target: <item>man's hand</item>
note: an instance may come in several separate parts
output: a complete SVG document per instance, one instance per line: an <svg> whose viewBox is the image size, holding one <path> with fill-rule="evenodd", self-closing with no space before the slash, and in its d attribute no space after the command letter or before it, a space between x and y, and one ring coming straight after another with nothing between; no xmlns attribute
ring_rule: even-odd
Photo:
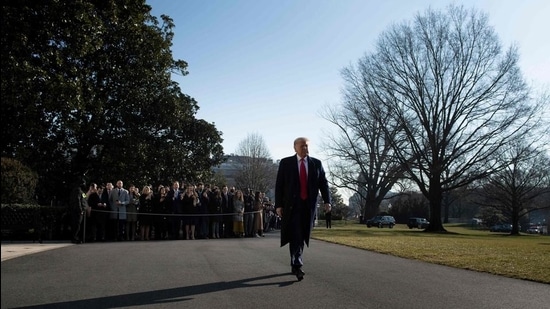
<svg viewBox="0 0 550 309"><path fill-rule="evenodd" d="M325 203L324 206L325 212L330 212L331 210L331 204L327 203Z"/></svg>

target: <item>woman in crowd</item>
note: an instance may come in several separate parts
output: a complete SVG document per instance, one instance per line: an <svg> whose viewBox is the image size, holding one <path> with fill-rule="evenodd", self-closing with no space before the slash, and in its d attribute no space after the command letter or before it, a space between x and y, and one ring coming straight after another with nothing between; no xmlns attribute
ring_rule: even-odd
<svg viewBox="0 0 550 309"><path fill-rule="evenodd" d="M155 239L159 240L168 239L169 221L167 215L169 212L167 196L167 189L163 186L159 186L157 194L153 198L153 211L156 215L153 220L154 227Z"/></svg>
<svg viewBox="0 0 550 309"><path fill-rule="evenodd" d="M209 201L209 212L211 215L210 219L211 227L212 238L220 238L220 226L221 216L222 208L221 210L222 202L222 197L221 192L219 188L215 186L212 190L211 197Z"/></svg>
<svg viewBox="0 0 550 309"><path fill-rule="evenodd" d="M152 214L153 212L153 196L151 188L148 186L144 186L141 194L139 200L139 216L140 240L150 240L151 228L154 219Z"/></svg>
<svg viewBox="0 0 550 309"><path fill-rule="evenodd" d="M128 191L130 200L126 207L127 217L126 215L125 238L127 240L131 240L131 241L135 240L137 225L139 201L140 196L139 189L134 186L135 185L130 185Z"/></svg>
<svg viewBox="0 0 550 309"><path fill-rule="evenodd" d="M199 203L199 199L195 189L194 185L188 184L183 195L182 200L183 223L185 231L185 236L188 241L190 239L195 240L195 230L197 218L197 204Z"/></svg>
<svg viewBox="0 0 550 309"><path fill-rule="evenodd" d="M233 232L235 236L240 238L244 236L244 225L243 221L244 207L244 198L242 190L237 190L233 196Z"/></svg>
<svg viewBox="0 0 550 309"><path fill-rule="evenodd" d="M263 207L264 209L263 203L264 203L263 199L263 195L260 191L256 191L255 195L254 206L254 235L255 237L259 237L264 236L263 233Z"/></svg>

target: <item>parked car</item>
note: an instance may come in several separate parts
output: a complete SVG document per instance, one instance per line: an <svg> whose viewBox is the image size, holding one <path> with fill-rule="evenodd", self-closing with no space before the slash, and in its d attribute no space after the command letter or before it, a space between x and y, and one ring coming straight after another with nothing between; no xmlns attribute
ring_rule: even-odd
<svg viewBox="0 0 550 309"><path fill-rule="evenodd" d="M526 232L530 234L540 234L542 233L540 228L537 226L530 226L527 230Z"/></svg>
<svg viewBox="0 0 550 309"><path fill-rule="evenodd" d="M396 225L395 220L393 216L376 216L366 221L366 222L367 227L378 226L376 227L382 228L385 226L392 228Z"/></svg>
<svg viewBox="0 0 550 309"><path fill-rule="evenodd" d="M510 233L512 230L512 224L499 224L490 227L490 232L501 232Z"/></svg>
<svg viewBox="0 0 550 309"><path fill-rule="evenodd" d="M430 223L426 218L412 217L408 219L407 225L409 228L410 229L416 228L423 229L428 227Z"/></svg>

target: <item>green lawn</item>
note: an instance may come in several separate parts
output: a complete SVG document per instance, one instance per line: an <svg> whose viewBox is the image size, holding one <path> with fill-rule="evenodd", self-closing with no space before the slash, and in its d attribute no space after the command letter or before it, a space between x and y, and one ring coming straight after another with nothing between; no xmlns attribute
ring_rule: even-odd
<svg viewBox="0 0 550 309"><path fill-rule="evenodd" d="M409 229L406 225L398 224L393 229L372 227L368 228L364 225L353 222L333 221L332 229L324 229L324 221L320 221L318 226L313 231L312 237L320 240L412 259L510 277L546 283L550 283L550 236L522 234L518 236L512 236L501 233L494 233L484 230L475 230L455 224L444 225L449 233L429 233L416 229Z"/></svg>

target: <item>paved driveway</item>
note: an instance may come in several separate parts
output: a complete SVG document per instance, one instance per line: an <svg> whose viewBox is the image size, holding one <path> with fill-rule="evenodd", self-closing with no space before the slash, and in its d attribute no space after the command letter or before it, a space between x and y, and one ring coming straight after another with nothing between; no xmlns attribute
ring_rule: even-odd
<svg viewBox="0 0 550 309"><path fill-rule="evenodd" d="M492 308L548 308L550 303L550 285L501 277L409 260L314 240L305 253L305 279L299 283L290 273L288 247L279 248L279 235L275 232L261 238L172 241L94 243L65 246L1 261L1 308L239 308Z"/></svg>

